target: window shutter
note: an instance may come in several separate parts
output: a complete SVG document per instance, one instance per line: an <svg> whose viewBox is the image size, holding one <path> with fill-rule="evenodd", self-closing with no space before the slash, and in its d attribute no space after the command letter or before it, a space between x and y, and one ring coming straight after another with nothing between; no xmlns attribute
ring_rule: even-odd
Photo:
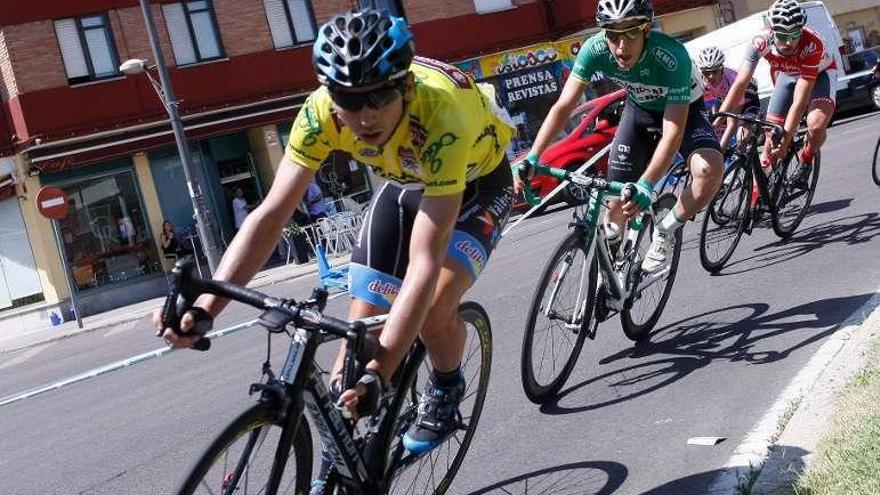
<svg viewBox="0 0 880 495"><path fill-rule="evenodd" d="M313 41L316 37L315 29L306 0L287 0L291 14L296 41L301 42Z"/></svg>
<svg viewBox="0 0 880 495"><path fill-rule="evenodd" d="M64 64L68 79L73 79L78 77L89 76L88 68L74 19L55 20L55 28Z"/></svg>
<svg viewBox="0 0 880 495"><path fill-rule="evenodd" d="M199 54L202 60L217 58L221 56L221 50L214 27L212 16L210 11L202 11L190 14L190 19L194 32L197 45L198 43Z"/></svg>
<svg viewBox="0 0 880 495"><path fill-rule="evenodd" d="M169 36L177 65L184 65L196 62L196 57L186 20L182 4L165 4L162 7Z"/></svg>
<svg viewBox="0 0 880 495"><path fill-rule="evenodd" d="M476 11L479 13L486 13L500 10L512 7L513 5L511 0L474 0Z"/></svg>
<svg viewBox="0 0 880 495"><path fill-rule="evenodd" d="M275 48L281 48L291 46L293 42L292 36L283 5L283 0L264 0L264 6Z"/></svg>

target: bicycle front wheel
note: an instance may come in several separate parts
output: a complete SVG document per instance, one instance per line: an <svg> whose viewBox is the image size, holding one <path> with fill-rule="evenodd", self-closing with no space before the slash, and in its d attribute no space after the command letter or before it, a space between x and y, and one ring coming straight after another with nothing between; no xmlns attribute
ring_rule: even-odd
<svg viewBox="0 0 880 495"><path fill-rule="evenodd" d="M258 493L267 495L282 494L302 494L308 492L312 470L312 459L313 451L311 434L305 419L301 418L296 432L292 436L277 419L274 407L261 403L253 406L245 411L228 425L203 453L177 492L180 495L203 494L222 494L226 495L250 493ZM282 459L287 461L276 490L269 486L270 475L275 464Z"/></svg>
<svg viewBox="0 0 880 495"><path fill-rule="evenodd" d="M415 421L421 396L432 370L430 359L424 359L424 351L411 353L411 359L415 357L416 362L406 364L411 371L401 381L402 391L410 396L400 408L389 450L389 461L386 477L389 495L424 494L441 495L447 492L465 457L476 430L483 408L490 378L492 355L492 338L490 320L484 308L475 302L464 302L459 307L459 314L465 326L466 338L460 367L465 380L465 392L459 407L459 424L457 429L447 437L444 443L422 455L414 455L404 450L401 437Z"/></svg>
<svg viewBox="0 0 880 495"><path fill-rule="evenodd" d="M734 253L748 220L747 214L752 186L752 174L741 160L732 166L725 172L721 186L707 208L702 223L699 244L701 265L709 272L714 274L720 271Z"/></svg>
<svg viewBox="0 0 880 495"><path fill-rule="evenodd" d="M872 176L874 183L878 186L880 186L880 138L878 138L875 148L873 156Z"/></svg>
<svg viewBox="0 0 880 495"><path fill-rule="evenodd" d="M653 219L647 222L636 246L637 254L630 269L630 283L635 285L634 293L626 303L620 314L622 327L625 335L633 341L641 341L647 338L661 316L672 290L676 275L680 256L682 241L682 228L676 229L674 249L667 255L672 257L666 269L659 273L650 275L642 272L641 265L650 246L654 228L654 219L660 219L671 213L678 199L670 193L660 197L653 205Z"/></svg>
<svg viewBox="0 0 880 495"><path fill-rule="evenodd" d="M590 326L598 281L598 267L595 256L588 260L587 247L581 234L576 231L569 234L557 248L548 261L533 297L524 332L521 355L521 376L525 394L534 403L541 404L553 399L569 377L578 358Z"/></svg>
<svg viewBox="0 0 880 495"><path fill-rule="evenodd" d="M805 179L798 180L800 166L795 152L789 153L787 162L780 171L779 186L776 190L776 195L771 217L773 229L777 236L784 239L791 237L805 216L812 201L817 184L820 170L821 155L818 150L813 156L812 165L808 167L809 172Z"/></svg>

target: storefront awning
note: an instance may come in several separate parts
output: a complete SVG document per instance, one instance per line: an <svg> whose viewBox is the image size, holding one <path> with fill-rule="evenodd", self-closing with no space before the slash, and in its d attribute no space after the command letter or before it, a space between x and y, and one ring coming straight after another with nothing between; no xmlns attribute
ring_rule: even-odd
<svg viewBox="0 0 880 495"><path fill-rule="evenodd" d="M175 140L169 120L165 120L53 143L44 143L25 150L31 164L42 172L67 170L94 163L174 144ZM305 99L305 94L187 116L183 118L186 135L189 140L202 139L258 126L293 120L297 109Z"/></svg>

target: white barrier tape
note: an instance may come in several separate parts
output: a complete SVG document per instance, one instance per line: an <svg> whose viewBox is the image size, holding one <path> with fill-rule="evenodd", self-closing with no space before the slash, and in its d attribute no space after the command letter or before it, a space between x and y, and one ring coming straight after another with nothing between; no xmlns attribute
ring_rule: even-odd
<svg viewBox="0 0 880 495"><path fill-rule="evenodd" d="M176 350L168 347L163 347L158 349L122 360L48 384L0 398L0 407L70 385L129 367L175 351ZM226 336L257 324L258 320L254 319L241 324L207 333L206 338L213 339Z"/></svg>
<svg viewBox="0 0 880 495"><path fill-rule="evenodd" d="M542 207L555 197L569 182L566 180L559 183L538 205L534 206L521 216L514 222L506 227L502 233L502 237L524 220L529 217L538 209ZM590 167L609 152L611 145L610 143L575 170L575 173L581 173Z"/></svg>

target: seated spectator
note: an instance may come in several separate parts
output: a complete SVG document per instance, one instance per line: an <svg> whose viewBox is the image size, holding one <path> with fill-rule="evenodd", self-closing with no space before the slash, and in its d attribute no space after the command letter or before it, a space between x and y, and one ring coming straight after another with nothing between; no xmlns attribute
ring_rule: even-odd
<svg viewBox="0 0 880 495"><path fill-rule="evenodd" d="M323 218L328 216L328 208L324 200L323 192L314 180L309 183L309 185L304 199L311 222L315 222L318 218Z"/></svg>

